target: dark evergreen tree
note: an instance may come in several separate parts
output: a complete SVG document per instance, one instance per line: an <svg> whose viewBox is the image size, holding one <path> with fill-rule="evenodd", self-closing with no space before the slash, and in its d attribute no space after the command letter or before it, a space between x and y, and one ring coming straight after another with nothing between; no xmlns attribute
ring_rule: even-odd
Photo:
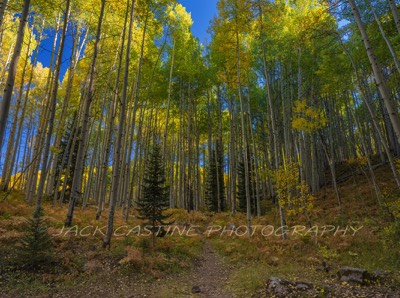
<svg viewBox="0 0 400 298"><path fill-rule="evenodd" d="M63 137L61 138L58 155L57 157L56 178L54 182L53 191L60 191L55 189L59 178L61 174L61 180L63 183L66 178L67 180L65 189L64 202L68 202L70 196L72 185L72 180L75 170L76 158L79 145L79 142L73 142L74 136L80 133L80 129L78 130L74 129L74 125L73 124L76 119L76 114L67 123ZM71 155L71 164L68 170L68 162Z"/></svg>
<svg viewBox="0 0 400 298"><path fill-rule="evenodd" d="M205 199L209 210L215 212L221 211L221 212L225 210L224 184L224 163L223 152L221 147L218 142L216 147L217 153L213 148L210 153L211 155L207 178ZM218 206L218 198L219 200L219 209Z"/></svg>
<svg viewBox="0 0 400 298"><path fill-rule="evenodd" d="M16 252L17 253L18 261L22 263L23 267L33 268L49 263L52 259L52 255L51 251L52 247L52 241L50 236L47 231L47 227L43 219L43 211L41 207L40 207L27 222L25 227L26 229L25 233L19 241L19 245Z"/></svg>
<svg viewBox="0 0 400 298"><path fill-rule="evenodd" d="M155 138L146 164L142 187L141 195L137 203L137 209L139 213L139 218L147 220L146 225L151 227L153 238L153 245L154 247L155 236L160 234L163 231L162 226L172 224L166 221L172 214L165 214L165 212L169 207L169 186L166 185L165 170L162 158L161 149L159 144Z"/></svg>

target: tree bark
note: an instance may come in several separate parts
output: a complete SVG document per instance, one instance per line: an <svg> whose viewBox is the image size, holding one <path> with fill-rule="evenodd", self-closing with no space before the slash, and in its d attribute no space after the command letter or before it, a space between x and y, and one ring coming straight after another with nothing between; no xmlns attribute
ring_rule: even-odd
<svg viewBox="0 0 400 298"><path fill-rule="evenodd" d="M397 29L399 34L400 34L400 19L397 7L396 0L389 0L389 3L392 13L396 26Z"/></svg>
<svg viewBox="0 0 400 298"><path fill-rule="evenodd" d="M397 108L391 97L391 94L383 76L382 70L371 44L360 15L354 0L347 0L350 6L354 17L362 37L367 53L370 63L372 67L376 84L379 90L384 102L386 107L397 138L398 143L400 143L400 119L398 113Z"/></svg>
<svg viewBox="0 0 400 298"><path fill-rule="evenodd" d="M397 70L400 75L400 64L396 53L389 39L388 39L380 21L373 6L370 2L371 1L367 0L366 1L370 8L374 16L376 22L383 38L390 52Z"/></svg>
<svg viewBox="0 0 400 298"><path fill-rule="evenodd" d="M36 206L36 210L39 211L41 207L43 197L44 187L47 175L48 169L48 160L50 152L50 147L51 139L53 131L56 108L57 98L59 83L59 79L65 42L70 10L70 4L71 0L67 0L61 39L55 69L54 81L53 85L53 89L51 93L50 104L50 117L48 121L49 125L46 137L44 150L43 155L42 171L41 172L38 189L38 196Z"/></svg>
<svg viewBox="0 0 400 298"><path fill-rule="evenodd" d="M251 237L252 233L252 225L251 202L250 191L249 170L249 162L248 164L249 159L248 152L247 148L248 148L246 135L245 122L245 118L244 113L245 113L242 93L241 76L241 72L240 67L241 67L239 35L238 31L236 31L236 50L238 85L238 92L240 107L242 136L244 152L245 181L245 188L247 207L247 226L249 235L247 236Z"/></svg>
<svg viewBox="0 0 400 298"><path fill-rule="evenodd" d="M125 62L124 79L122 92L122 96L120 104L119 128L115 148L116 152L115 157L115 161L113 167L113 178L108 217L107 228L106 234L103 241L103 248L109 248L111 243L111 239L113 232L114 217L115 209L118 193L118 188L120 180L120 172L122 161L122 139L124 135L126 112L128 86L129 72L129 66L131 50L132 33L133 29L134 17L135 0L133 0L131 4L129 22L127 46Z"/></svg>
<svg viewBox="0 0 400 298"><path fill-rule="evenodd" d="M176 43L174 38L172 53L171 63L169 76L168 93L167 108L167 112L165 126L164 130L163 149L163 157L165 160L167 138L168 132L169 117L170 111L170 106L172 87L172 80L174 64L175 56L175 47Z"/></svg>
<svg viewBox="0 0 400 298"><path fill-rule="evenodd" d="M101 32L103 19L104 15L105 5L106 0L102 0L99 18L97 27L96 36L92 61L90 71L90 76L87 94L85 98L84 108L83 113L83 122L81 132L81 139L80 137L76 160L76 164L74 173L73 178L71 194L65 226L71 226L72 222L73 214L76 202L81 195L81 191L82 175L84 167L85 151L84 153L88 130L88 126L91 102L92 102L94 90L94 78L99 47L99 43L101 38Z"/></svg>
<svg viewBox="0 0 400 298"><path fill-rule="evenodd" d="M7 9L8 0L0 0L0 31L2 31L2 29L4 18L6 7Z"/></svg>
<svg viewBox="0 0 400 298"><path fill-rule="evenodd" d="M15 158L18 146L14 147L15 143L15 135L17 128L18 120L18 116L21 106L21 101L24 93L25 75L28 65L30 48L32 40L32 32L31 30L29 41L26 52L25 60L22 73L20 86L17 99L12 125L8 138L9 139L6 152L1 179L0 190L7 191L12 174L12 162ZM31 88L28 84L28 90ZM25 102L24 105L25 108Z"/></svg>
<svg viewBox="0 0 400 298"><path fill-rule="evenodd" d="M3 97L1 104L0 115L0 152L3 145L8 116L14 88L14 85L18 62L20 57L24 37L25 29L29 12L30 0L24 0L21 14L20 21L17 33L17 38L15 46L13 55L10 62L8 74Z"/></svg>

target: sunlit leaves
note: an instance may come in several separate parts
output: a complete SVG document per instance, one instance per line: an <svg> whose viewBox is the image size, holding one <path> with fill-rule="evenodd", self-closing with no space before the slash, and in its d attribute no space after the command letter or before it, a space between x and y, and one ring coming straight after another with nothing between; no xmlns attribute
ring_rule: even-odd
<svg viewBox="0 0 400 298"><path fill-rule="evenodd" d="M305 213L309 213L313 207L313 202L316 198L309 192L309 188L305 181L300 181L300 171L298 163L290 163L278 169L273 173L274 181L280 206L287 210L289 215L296 215Z"/></svg>
<svg viewBox="0 0 400 298"><path fill-rule="evenodd" d="M297 100L294 105L294 111L295 115L292 123L292 127L297 130L303 131L307 133L311 133L323 127L327 124L327 119L324 115L321 109L315 107L311 107L307 104L306 100Z"/></svg>

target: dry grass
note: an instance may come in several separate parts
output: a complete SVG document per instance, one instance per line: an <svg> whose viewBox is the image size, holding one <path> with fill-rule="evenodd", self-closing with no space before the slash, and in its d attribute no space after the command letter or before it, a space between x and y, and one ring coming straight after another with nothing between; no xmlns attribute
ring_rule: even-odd
<svg viewBox="0 0 400 298"><path fill-rule="evenodd" d="M346 236L333 237L329 235L315 238L311 235L303 236L295 235L284 241L278 236L267 238L256 232L252 238L234 236L219 236L218 232L208 238L218 252L231 264L238 267L233 274L230 287L240 294L246 295L241 289L246 288L253 292L272 274L288 278L296 278L300 272L306 271L305 281L324 279L325 275L314 270L325 260L334 270L341 266L354 266L369 269L381 269L399 272L398 246L385 244L387 239L384 228L390 225L388 214L379 206L372 186L364 175L357 175L339 184L342 201L342 210L340 210L333 189L329 187L324 188L318 193L311 216L313 225L365 226L354 237ZM158 239L156 248L152 250L146 240L133 235L128 237L113 237L111 251L101 249L102 234L83 238L70 233L54 239L54 247L62 273L56 272L51 276L43 276L43 280L55 279L61 282L73 282L83 273L87 275L111 268L133 272L140 271L157 278L165 272L174 272L187 269L200 254L205 236L188 237L176 235ZM6 201L0 201L0 263L4 256L12 254L13 246L21 235L25 218L30 217L34 207L26 204L21 193L15 192ZM237 227L246 224L246 215L241 213L232 214L228 212L213 214L196 211L190 213L180 209L172 209L176 227L182 228L188 224L202 226L201 233L210 225L228 226L233 224ZM62 230L68 206L54 207L47 201L44 205L45 219L49 226L48 233L57 234ZM77 205L73 222L80 227L89 226L105 226L107 222L107 212L96 222L96 209L93 205L83 210ZM386 201L393 201L400 197L388 167L380 167L375 170L379 186L384 193ZM253 219L253 225L272 225L278 227L280 223L277 208L269 202L263 204L267 214ZM290 225L306 225L306 219L300 216L287 219ZM142 224L133 210L128 225L133 227ZM119 210L115 218L115 227L127 225ZM346 165L338 172L345 173L350 166ZM9 264L9 259L3 258L4 263Z"/></svg>

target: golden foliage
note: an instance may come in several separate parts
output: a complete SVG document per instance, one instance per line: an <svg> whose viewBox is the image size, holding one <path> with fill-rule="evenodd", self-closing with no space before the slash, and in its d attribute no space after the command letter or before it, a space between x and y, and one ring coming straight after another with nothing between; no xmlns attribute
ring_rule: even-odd
<svg viewBox="0 0 400 298"><path fill-rule="evenodd" d="M300 181L299 164L297 163L290 163L285 166L287 167L282 167L275 171L274 175L275 181L275 186L280 206L287 210L289 215L296 215L310 212L313 208L313 204L315 197L309 192L309 188L305 181Z"/></svg>
<svg viewBox="0 0 400 298"><path fill-rule="evenodd" d="M294 111L295 115L292 123L292 127L297 130L307 132L305 133L310 133L314 132L320 128L326 126L328 121L327 117L323 113L322 109L308 106L305 99L299 100L294 103Z"/></svg>

